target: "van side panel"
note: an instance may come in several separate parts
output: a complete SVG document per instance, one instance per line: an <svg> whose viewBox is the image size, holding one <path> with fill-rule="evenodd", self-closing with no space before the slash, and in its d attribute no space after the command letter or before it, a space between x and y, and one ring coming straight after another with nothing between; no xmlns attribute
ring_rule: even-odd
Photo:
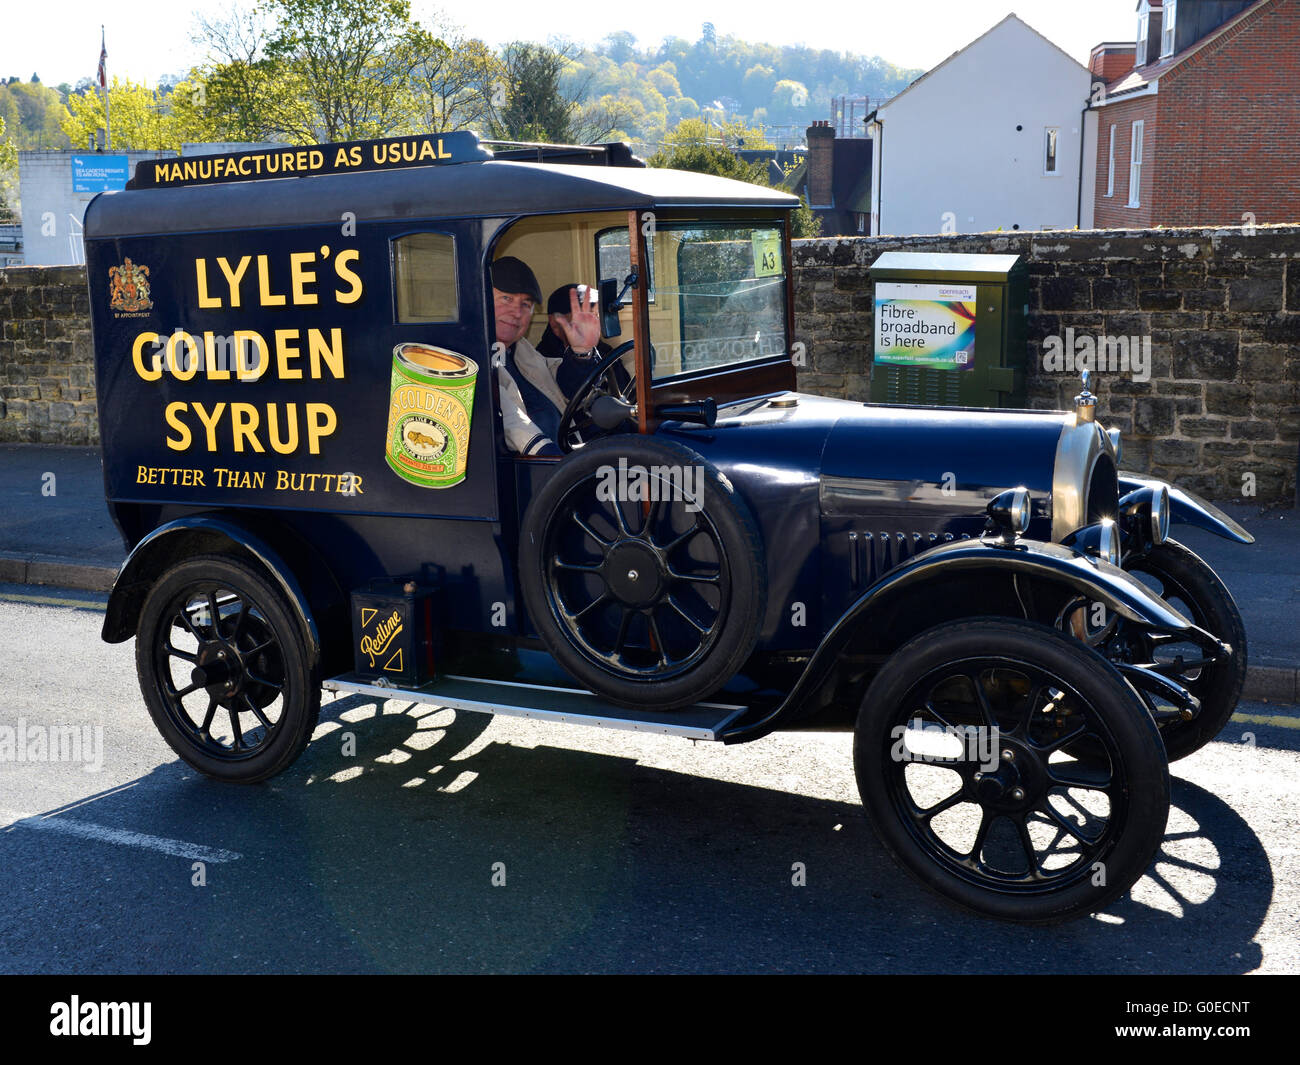
<svg viewBox="0 0 1300 1065"><path fill-rule="evenodd" d="M494 603L508 599L499 532L499 490L482 262L483 227L473 221L386 222L340 219L340 225L148 236L148 218L140 218L141 236L86 241L106 496L129 550L160 523L195 513L221 514L251 526L276 526L316 547L344 589L362 587L377 577L419 573L446 582L447 624L472 630L501 629ZM438 232L455 238L455 319L404 323L397 321L392 275L392 239L411 232ZM394 375L395 347L408 342L459 355L464 437L463 480L450 468L436 470L455 414L434 362L416 366L418 381ZM389 461L404 445L406 464ZM411 468L433 470L428 477L411 476ZM405 403L394 418L395 398Z"/></svg>

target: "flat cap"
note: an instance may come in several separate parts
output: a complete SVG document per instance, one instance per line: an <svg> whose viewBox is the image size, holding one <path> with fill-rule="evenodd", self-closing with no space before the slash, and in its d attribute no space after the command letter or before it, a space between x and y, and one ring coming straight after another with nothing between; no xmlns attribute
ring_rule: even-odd
<svg viewBox="0 0 1300 1065"><path fill-rule="evenodd" d="M494 261L491 270L493 287L502 292L514 294L520 293L529 295L535 304L540 304L542 300L540 286L533 272L527 264L515 257L505 256Z"/></svg>

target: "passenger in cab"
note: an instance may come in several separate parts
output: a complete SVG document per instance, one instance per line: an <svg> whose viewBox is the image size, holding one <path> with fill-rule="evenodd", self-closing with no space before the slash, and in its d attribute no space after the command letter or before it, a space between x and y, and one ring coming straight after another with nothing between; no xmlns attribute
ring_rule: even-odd
<svg viewBox="0 0 1300 1065"><path fill-rule="evenodd" d="M542 340L542 346L555 354L543 354L526 339L534 310L541 304L541 290L533 271L520 259L508 255L495 261L492 267L495 340L505 348L494 356L507 447L513 452L530 457L545 456L558 457L562 454L555 440L568 395L589 373L600 345L600 322L594 300L585 304L579 300L579 285L566 286L557 292L567 293L567 309L549 314L548 337L554 332L554 340ZM547 308L564 306L553 293ZM585 290L595 296L592 287Z"/></svg>

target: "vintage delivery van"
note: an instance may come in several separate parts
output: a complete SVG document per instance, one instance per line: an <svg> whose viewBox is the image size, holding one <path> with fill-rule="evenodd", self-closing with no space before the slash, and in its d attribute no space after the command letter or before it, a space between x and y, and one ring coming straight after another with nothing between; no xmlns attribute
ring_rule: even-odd
<svg viewBox="0 0 1300 1065"><path fill-rule="evenodd" d="M472 133L144 162L125 191L95 198L85 223L107 501L130 551L108 603L104 639L134 640L148 712L179 756L209 775L258 782L288 767L312 736L323 688L413 699L458 708L742 743L783 727L851 728L862 801L884 845L913 875L958 904L1008 920L1052 921L1101 909L1143 874L1164 836L1169 761L1208 743L1232 714L1245 676L1245 633L1230 595L1206 564L1169 536L1170 521L1189 521L1246 543L1250 536L1208 504L1172 486L1119 473L1119 437L1102 429L1087 382L1070 412L932 409L847 402L799 393L788 214L798 201L777 191L707 176L646 168L622 146L484 146ZM569 379L553 457L526 457L506 446L507 350L496 338L492 264L507 256L530 265L543 293L572 282L595 283L605 348ZM539 344L547 319L536 313L528 339Z"/></svg>

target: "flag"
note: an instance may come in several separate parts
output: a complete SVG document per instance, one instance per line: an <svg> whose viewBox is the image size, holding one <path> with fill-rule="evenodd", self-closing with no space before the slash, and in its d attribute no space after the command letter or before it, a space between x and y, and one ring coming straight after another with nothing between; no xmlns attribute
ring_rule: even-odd
<svg viewBox="0 0 1300 1065"><path fill-rule="evenodd" d="M97 74L97 80L102 88L107 88L106 69L107 56L103 33L103 28L101 28L101 53L99 59Z"/></svg>

